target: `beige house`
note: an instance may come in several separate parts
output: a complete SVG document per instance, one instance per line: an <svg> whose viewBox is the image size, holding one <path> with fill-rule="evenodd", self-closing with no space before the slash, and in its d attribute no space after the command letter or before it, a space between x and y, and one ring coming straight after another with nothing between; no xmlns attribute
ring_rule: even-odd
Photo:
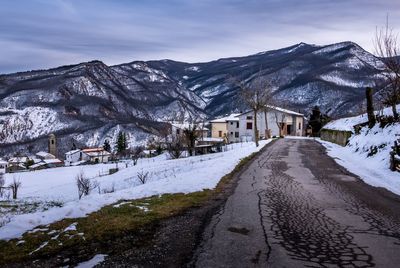
<svg viewBox="0 0 400 268"><path fill-rule="evenodd" d="M239 114L231 114L231 115L221 118L210 121L211 125L211 137L214 138L221 138L225 140L226 142L230 143L235 142L239 142L240 140L239 127L239 119L237 116L241 115Z"/></svg>

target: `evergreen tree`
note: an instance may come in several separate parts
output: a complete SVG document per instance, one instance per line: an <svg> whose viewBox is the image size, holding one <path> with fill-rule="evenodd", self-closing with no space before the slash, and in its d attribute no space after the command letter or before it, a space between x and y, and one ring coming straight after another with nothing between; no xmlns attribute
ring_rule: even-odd
<svg viewBox="0 0 400 268"><path fill-rule="evenodd" d="M312 109L312 113L310 116L309 124L312 128L312 136L319 136L319 133L322 127L330 121L330 120L329 116L326 115L321 113L320 108L317 106L316 106Z"/></svg>
<svg viewBox="0 0 400 268"><path fill-rule="evenodd" d="M126 138L126 134L124 132L120 131L118 135L116 149L118 154L122 154L127 148Z"/></svg>
<svg viewBox="0 0 400 268"><path fill-rule="evenodd" d="M105 140L103 145L103 149L108 152L112 151L111 150L111 146L108 140Z"/></svg>

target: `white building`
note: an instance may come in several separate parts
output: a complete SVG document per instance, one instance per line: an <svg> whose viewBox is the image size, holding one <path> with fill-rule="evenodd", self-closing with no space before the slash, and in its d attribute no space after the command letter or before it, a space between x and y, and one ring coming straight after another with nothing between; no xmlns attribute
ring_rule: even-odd
<svg viewBox="0 0 400 268"><path fill-rule="evenodd" d="M184 130L189 128L193 128L193 124L187 123L172 123L171 126L171 134L174 138L175 137L183 135L183 132ZM197 124L197 128L196 132L197 132L199 139L204 138L208 136L208 131L210 130L202 125L204 124Z"/></svg>
<svg viewBox="0 0 400 268"><path fill-rule="evenodd" d="M8 162L0 159L0 174L3 174L7 172Z"/></svg>
<svg viewBox="0 0 400 268"><path fill-rule="evenodd" d="M81 160L85 160L90 162L93 163L108 163L111 157L111 153L105 150L101 147L97 147L99 148L92 148L82 149L81 152Z"/></svg>
<svg viewBox="0 0 400 268"><path fill-rule="evenodd" d="M72 150L68 152L65 153L65 166L69 166L80 161L81 161L81 150L79 149L75 149L77 150Z"/></svg>
<svg viewBox="0 0 400 268"><path fill-rule="evenodd" d="M81 164L86 162L95 163L106 163L110 161L111 155L112 154L107 151L106 151L101 147L97 148L94 148L78 149L70 151L66 153L65 154L65 166L68 166Z"/></svg>
<svg viewBox="0 0 400 268"><path fill-rule="evenodd" d="M258 134L259 138L266 138L269 131L270 136L284 136L288 135L293 136L303 136L304 120L304 116L303 114L292 111L278 107L272 107L272 105L267 113L267 122L266 124L265 116L265 112L259 112L256 119L257 123ZM239 119L239 135L241 141L254 141L254 115L253 111L248 111L237 116ZM268 122L268 129L266 125Z"/></svg>

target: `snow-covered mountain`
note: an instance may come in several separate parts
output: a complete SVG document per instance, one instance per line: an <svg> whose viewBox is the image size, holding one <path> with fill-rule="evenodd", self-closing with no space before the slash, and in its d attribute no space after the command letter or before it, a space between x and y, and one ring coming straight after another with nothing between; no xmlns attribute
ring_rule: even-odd
<svg viewBox="0 0 400 268"><path fill-rule="evenodd" d="M230 82L233 78L251 80L258 73L270 78L274 87L276 97L286 100L291 108L305 112L315 105L335 116L349 114L355 111L355 106L364 99L364 87L371 86L381 76L380 61L355 43L345 42L324 47L301 43L287 48L264 52L244 57L227 58L205 63L192 64L167 60L142 62L138 61L109 67L100 61L96 61L51 69L0 75L0 149L2 153L43 149L46 145L48 133L56 133L60 140L60 152L69 149L73 143L91 146L102 144L105 138L113 140L121 128L129 133L131 143L143 142L149 134L156 134L162 126L161 121L168 119L209 118L245 108L238 96L238 89Z"/></svg>

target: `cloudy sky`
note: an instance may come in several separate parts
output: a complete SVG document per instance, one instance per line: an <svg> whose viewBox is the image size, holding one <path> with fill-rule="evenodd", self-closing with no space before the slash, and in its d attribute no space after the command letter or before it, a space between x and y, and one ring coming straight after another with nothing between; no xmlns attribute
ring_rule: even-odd
<svg viewBox="0 0 400 268"><path fill-rule="evenodd" d="M192 62L206 61L223 57L246 55L268 50L280 48L302 42L321 45L350 40L359 44L367 50L373 51L372 40L376 27L384 25L388 13L391 26L400 33L400 0L394 0L229 0L58 0L0 0L0 73L46 68L98 59L109 65L137 60L170 59Z"/></svg>

